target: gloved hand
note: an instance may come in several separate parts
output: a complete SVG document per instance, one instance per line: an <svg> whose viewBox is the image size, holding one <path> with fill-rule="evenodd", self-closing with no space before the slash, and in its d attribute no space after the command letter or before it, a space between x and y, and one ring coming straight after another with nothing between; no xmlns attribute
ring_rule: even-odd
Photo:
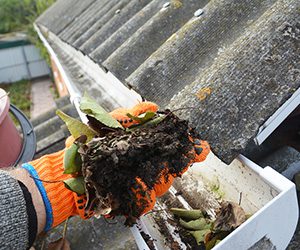
<svg viewBox="0 0 300 250"><path fill-rule="evenodd" d="M166 193L171 186L173 182L175 177L181 176L192 164L197 162L201 162L205 160L210 151L210 145L205 141L188 137L193 142L194 146L189 154L193 154L193 158L187 165L179 175L172 174L168 172L168 162L164 163L165 167L164 169L160 174L159 180L157 184L155 184L152 190L149 190L145 184L140 178L136 182L140 183L140 187L141 191L148 193L148 198L147 205L142 214L146 213L152 209L155 203L156 197L159 197ZM120 108L113 111L110 114L121 123L123 127L127 128L134 124L137 124L138 122L131 119L126 115L129 113L134 116L138 116L146 112L152 111L157 113L158 107L155 103L149 102L143 102L136 105L131 109Z"/></svg>
<svg viewBox="0 0 300 250"><path fill-rule="evenodd" d="M188 153L193 155L193 158L182 171L179 175L173 174L168 173L166 169L168 169L169 168L167 167L162 171L161 176L158 183L154 186L154 189L156 193L156 196L159 197L166 193L173 183L174 179L174 178L179 177L187 171L190 166L194 163L199 162L201 162L205 160L210 151L210 147L207 141L200 140L198 139L193 139L191 136L189 139L193 142L194 146L193 149ZM168 163L164 163L167 165L168 166Z"/></svg>
<svg viewBox="0 0 300 250"><path fill-rule="evenodd" d="M66 188L63 181L72 177L72 174L63 174L64 170L63 163L65 151L67 148L71 146L74 140L71 136L66 140L66 148L53 154L45 155L38 159L22 165L23 168L26 169L34 180L42 196L46 211L46 223L44 231L47 231L61 223L71 216L78 215L83 219L90 218L93 214L93 212L86 213L84 207L85 207L86 199L85 195L79 195Z"/></svg>
<svg viewBox="0 0 300 250"><path fill-rule="evenodd" d="M92 211L85 212L86 196L84 195L78 195L74 192L66 188L63 181L74 176L69 174L63 174L64 171L63 162L65 150L72 145L74 139L70 136L66 142L66 148L58 152L48 155L42 157L29 163L23 164L22 168L25 168L34 179L37 186L42 196L46 210L46 222L45 231L47 231L61 223L71 216L78 215L84 219L90 218L95 213ZM171 186L176 175L168 173L168 163L163 163L167 165L162 172L158 182L153 189L149 190L145 183L140 178L136 178L137 189L132 191L136 192L137 202L137 206L142 203L144 208L141 214L143 214L151 210L155 203L156 198L164 194ZM138 123L127 116L127 112L134 116L138 116L148 111L156 112L159 108L156 104L149 102L142 102L130 109L119 108L110 113L117 120L126 128L134 124ZM194 156L193 160L189 162L180 175L184 173L192 163L204 161L209 152L209 146L207 142L196 139L189 138L195 145L191 152ZM146 202L144 196L139 194L144 192L148 193ZM145 207L145 201L147 205Z"/></svg>

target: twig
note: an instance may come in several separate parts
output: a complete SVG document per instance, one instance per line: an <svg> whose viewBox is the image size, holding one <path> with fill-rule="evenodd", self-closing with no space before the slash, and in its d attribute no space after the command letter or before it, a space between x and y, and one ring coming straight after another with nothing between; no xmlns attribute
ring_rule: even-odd
<svg viewBox="0 0 300 250"><path fill-rule="evenodd" d="M44 250L45 248L46 243L46 239L45 239L42 241L41 250Z"/></svg>
<svg viewBox="0 0 300 250"><path fill-rule="evenodd" d="M238 202L239 206L241 205L242 197L242 192L240 192L239 195L239 204Z"/></svg>
<svg viewBox="0 0 300 250"><path fill-rule="evenodd" d="M48 181L50 180L45 181L47 180L42 180L38 178L34 177L30 175L30 177L36 180L47 183L59 183L64 181L62 180L55 180L57 181L52 180Z"/></svg>
<svg viewBox="0 0 300 250"><path fill-rule="evenodd" d="M69 218L67 218L64 224L63 232L62 235L63 239L65 239L67 231L67 229Z"/></svg>
<svg viewBox="0 0 300 250"><path fill-rule="evenodd" d="M183 108L179 108L174 110L168 110L168 108L165 112L165 116L164 119L170 115L178 111L183 110L192 109L196 109L196 107L181 107Z"/></svg>
<svg viewBox="0 0 300 250"><path fill-rule="evenodd" d="M165 209L161 209L159 210L152 210L144 214L144 216L145 216L152 213L158 212L165 211Z"/></svg>
<svg viewBox="0 0 300 250"><path fill-rule="evenodd" d="M175 112L182 110L193 109L198 109L195 107L184 107L180 108L170 111L174 113Z"/></svg>

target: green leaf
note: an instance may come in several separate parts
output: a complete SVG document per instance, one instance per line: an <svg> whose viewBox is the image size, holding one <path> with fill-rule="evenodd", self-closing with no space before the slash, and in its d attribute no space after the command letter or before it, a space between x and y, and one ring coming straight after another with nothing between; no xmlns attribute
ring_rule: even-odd
<svg viewBox="0 0 300 250"><path fill-rule="evenodd" d="M201 218L203 218L203 214L202 214L201 210L190 210L179 208L171 208L170 211L175 215L181 218L183 218L189 220L195 220Z"/></svg>
<svg viewBox="0 0 300 250"><path fill-rule="evenodd" d="M132 119L139 122L141 124L142 124L148 121L153 118L156 114L157 113L151 112L150 111L145 113L144 113L138 116L134 116L129 113L127 113L127 116Z"/></svg>
<svg viewBox="0 0 300 250"><path fill-rule="evenodd" d="M61 111L62 110L57 110L56 113L65 123L68 128L68 129L72 135L75 139L81 136L82 135L86 135L87 137L87 141L89 141L93 138L95 137L96 133L92 130L85 124L78 120L74 118L69 116Z"/></svg>
<svg viewBox="0 0 300 250"><path fill-rule="evenodd" d="M210 232L210 230L208 229L202 229L204 230L194 231L190 231L191 235L194 237L197 242L198 246L199 244L200 246L201 242L204 242L205 236L206 234Z"/></svg>
<svg viewBox="0 0 300 250"><path fill-rule="evenodd" d="M186 229L191 230L199 230L210 229L211 227L211 223L207 223L205 219L204 218L200 218L196 220L192 220L188 222L187 222L180 218L179 223L182 226Z"/></svg>
<svg viewBox="0 0 300 250"><path fill-rule="evenodd" d="M163 121L166 117L166 115L163 115L159 116L151 120L150 120L143 124L139 124L135 126L133 126L129 128L127 128L127 131L130 132L135 130L138 129L146 127L152 127L156 126Z"/></svg>
<svg viewBox="0 0 300 250"><path fill-rule="evenodd" d="M164 120L167 116L165 115L161 115L145 123L143 126L147 127L156 126Z"/></svg>
<svg viewBox="0 0 300 250"><path fill-rule="evenodd" d="M64 160L63 165L64 163L64 174L72 174L80 171L81 169L82 163L80 155L78 152L78 148L79 148L76 144L72 144L70 148L69 148L65 151Z"/></svg>
<svg viewBox="0 0 300 250"><path fill-rule="evenodd" d="M81 177L72 178L65 180L64 181L65 187L72 191L77 193L77 194L81 195L85 193L84 183L84 179L83 176L79 176Z"/></svg>
<svg viewBox="0 0 300 250"><path fill-rule="evenodd" d="M81 100L80 105L80 107L81 111L88 115L93 117L105 125L111 128L122 128L123 130L123 126L115 119L108 113L93 99L87 95L87 93L86 92Z"/></svg>

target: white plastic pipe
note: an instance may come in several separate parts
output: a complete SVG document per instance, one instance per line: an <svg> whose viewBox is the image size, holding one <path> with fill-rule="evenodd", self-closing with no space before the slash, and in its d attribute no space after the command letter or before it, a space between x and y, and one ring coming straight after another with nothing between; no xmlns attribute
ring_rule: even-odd
<svg viewBox="0 0 300 250"><path fill-rule="evenodd" d="M65 83L69 93L71 102L75 107L77 111L82 122L87 123L88 121L84 113L82 113L79 107L81 98L81 94L80 93L73 83L69 80L69 78L66 73L56 54L48 42L43 35L39 28L35 23L34 27L39 37L48 51L51 56L52 59L55 63Z"/></svg>

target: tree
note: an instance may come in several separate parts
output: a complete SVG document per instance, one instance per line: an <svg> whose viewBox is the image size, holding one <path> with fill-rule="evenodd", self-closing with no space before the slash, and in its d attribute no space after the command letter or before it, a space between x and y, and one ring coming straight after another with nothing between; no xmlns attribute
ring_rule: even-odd
<svg viewBox="0 0 300 250"><path fill-rule="evenodd" d="M56 1L54 0L0 0L0 34L12 32L17 31L23 31L27 30L28 26L32 25L35 19L40 15L50 6Z"/></svg>
<svg viewBox="0 0 300 250"><path fill-rule="evenodd" d="M0 34L13 32L18 31L25 31L29 39L40 51L42 57L50 64L50 60L46 49L43 45L34 29L33 24L37 17L39 16L57 0L0 0Z"/></svg>

